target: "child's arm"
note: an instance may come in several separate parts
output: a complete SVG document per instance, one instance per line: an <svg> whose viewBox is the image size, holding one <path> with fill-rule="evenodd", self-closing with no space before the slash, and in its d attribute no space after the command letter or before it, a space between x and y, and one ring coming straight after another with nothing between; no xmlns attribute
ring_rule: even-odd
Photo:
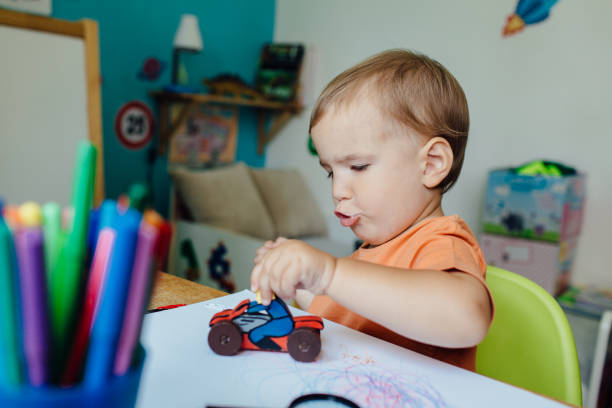
<svg viewBox="0 0 612 408"><path fill-rule="evenodd" d="M316 295L325 294L349 309L402 335L418 341L443 347L456 348L470 347L479 343L486 336L491 316L489 297L483 285L474 277L462 272L448 272L429 270L407 270L344 258L337 259L300 241L287 240L267 252L256 263L251 276L252 290L261 290L263 302L269 302L272 291L282 297L293 298L296 294L296 289L305 289Z"/></svg>
<svg viewBox="0 0 612 408"><path fill-rule="evenodd" d="M480 343L487 333L491 316L490 302L486 289L475 277L463 272L451 272L431 270L405 270L349 259L337 259L334 276L325 293L349 309L398 333L418 341L443 347L456 348L470 347Z"/></svg>

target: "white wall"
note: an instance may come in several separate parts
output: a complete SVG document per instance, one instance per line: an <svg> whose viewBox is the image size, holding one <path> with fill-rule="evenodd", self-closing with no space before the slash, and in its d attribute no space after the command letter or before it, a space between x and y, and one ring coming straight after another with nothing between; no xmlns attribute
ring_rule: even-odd
<svg viewBox="0 0 612 408"><path fill-rule="evenodd" d="M399 47L420 51L438 60L456 76L466 92L471 112L471 130L464 168L458 183L445 197L444 206L446 214L459 213L476 232L480 230L480 215L487 172L491 168L517 165L533 159L544 158L564 162L588 173L586 212L575 267L574 282L612 286L611 259L612 250L610 209L612 202L612 144L610 120L612 89L612 2L606 0L578 1L562 0L553 8L551 18L540 25L531 26L514 37L503 39L500 33L506 17L514 10L516 0L481 1L465 0L460 2L437 0L311 0L307 1L277 0L275 42L303 42L309 51L304 74L307 104L304 114L290 122L270 145L267 152L267 167L297 166L307 178L329 220L332 236L339 239L353 239L350 231L342 230L334 216L329 184L316 159L308 154L305 145L309 116L314 98L336 74L365 58L384 49Z"/></svg>

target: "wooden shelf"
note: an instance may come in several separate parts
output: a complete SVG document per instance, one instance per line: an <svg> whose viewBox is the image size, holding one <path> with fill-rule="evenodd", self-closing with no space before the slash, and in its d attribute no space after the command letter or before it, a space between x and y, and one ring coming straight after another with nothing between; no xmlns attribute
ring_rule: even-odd
<svg viewBox="0 0 612 408"><path fill-rule="evenodd" d="M160 155L166 154L168 144L184 124L190 114L202 104L220 104L258 109L258 154L263 154L264 148L293 116L304 108L298 103L285 103L261 99L250 99L238 96L230 96L200 93L178 93L159 91L155 91L150 93L158 102L160 118L159 122L160 130L160 139L158 149ZM169 106L176 103L183 105L173 122L169 118Z"/></svg>

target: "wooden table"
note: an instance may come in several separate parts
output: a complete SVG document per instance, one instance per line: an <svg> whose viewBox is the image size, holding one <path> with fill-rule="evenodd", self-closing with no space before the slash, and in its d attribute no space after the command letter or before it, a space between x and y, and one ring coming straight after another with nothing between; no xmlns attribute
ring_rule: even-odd
<svg viewBox="0 0 612 408"><path fill-rule="evenodd" d="M196 283L164 272L157 272L149 305L149 310L164 306L179 304L192 304L227 295L225 292Z"/></svg>

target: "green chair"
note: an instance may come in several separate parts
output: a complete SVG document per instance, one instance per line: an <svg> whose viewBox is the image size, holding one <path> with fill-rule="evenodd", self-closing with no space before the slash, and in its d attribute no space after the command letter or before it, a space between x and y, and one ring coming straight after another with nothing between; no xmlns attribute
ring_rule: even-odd
<svg viewBox="0 0 612 408"><path fill-rule="evenodd" d="M580 373L576 348L572 332L564 312L554 298L541 287L528 279L517 274L496 267L488 266L486 279L495 303L495 318L486 337L477 348L476 365L477 373L577 406L582 406Z"/></svg>

